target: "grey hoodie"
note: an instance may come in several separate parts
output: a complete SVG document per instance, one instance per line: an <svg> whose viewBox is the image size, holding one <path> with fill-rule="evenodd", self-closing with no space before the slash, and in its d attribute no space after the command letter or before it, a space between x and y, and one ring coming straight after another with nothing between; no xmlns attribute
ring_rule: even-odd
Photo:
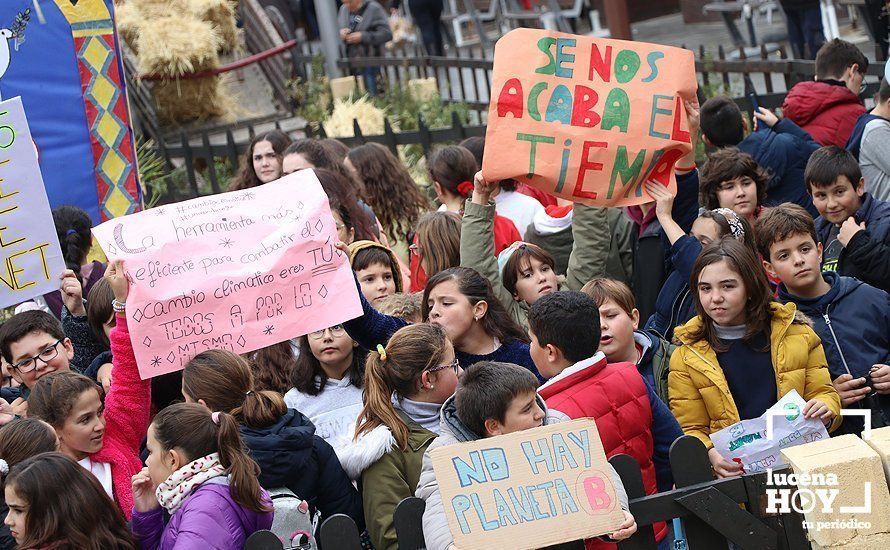
<svg viewBox="0 0 890 550"><path fill-rule="evenodd" d="M436 448L456 443L476 440L480 437L464 425L457 416L454 395L446 400L442 407L440 425L440 435L430 445L424 454L422 468L415 495L425 501L426 505L422 520L424 536L427 550L447 550L454 542L446 517L432 463L430 452ZM608 468L622 510L628 510L628 498L620 478L610 464ZM543 400L538 396L538 404L545 413L544 426L568 421L569 417L557 410L548 410Z"/></svg>

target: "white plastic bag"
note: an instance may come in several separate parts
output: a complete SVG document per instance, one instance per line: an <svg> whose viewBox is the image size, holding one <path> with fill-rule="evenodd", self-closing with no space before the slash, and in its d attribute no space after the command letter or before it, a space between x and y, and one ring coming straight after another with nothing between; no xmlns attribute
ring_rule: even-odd
<svg viewBox="0 0 890 550"><path fill-rule="evenodd" d="M711 434L710 438L716 448L725 459L741 464L747 474L763 472L767 470L780 468L786 465L780 454L781 449L828 438L828 432L820 419L805 419L802 413L805 402L795 389L784 396L761 416L755 419L744 420L722 430ZM767 417L772 412L773 427L772 438L767 437Z"/></svg>

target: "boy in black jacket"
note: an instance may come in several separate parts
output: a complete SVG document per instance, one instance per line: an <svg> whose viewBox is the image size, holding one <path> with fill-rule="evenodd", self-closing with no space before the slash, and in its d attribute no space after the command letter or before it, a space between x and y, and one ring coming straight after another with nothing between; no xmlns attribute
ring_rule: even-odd
<svg viewBox="0 0 890 550"><path fill-rule="evenodd" d="M820 215L815 221L816 233L823 248L822 271L835 271L840 275L854 277L882 290L890 291L890 203L876 199L866 192L859 165L851 153L836 146L826 146L813 153L807 165L805 176L809 192Z"/></svg>

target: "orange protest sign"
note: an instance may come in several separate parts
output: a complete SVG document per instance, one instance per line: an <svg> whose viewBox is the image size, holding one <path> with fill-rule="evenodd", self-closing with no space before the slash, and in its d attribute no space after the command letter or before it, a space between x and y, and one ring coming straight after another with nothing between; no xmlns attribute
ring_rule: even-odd
<svg viewBox="0 0 890 550"><path fill-rule="evenodd" d="M679 48L640 42L593 38L533 29L515 29L500 39L496 46L483 169L486 180L511 178L572 201L603 206L619 206L651 202L641 186L649 178L675 189L674 164L692 149L684 100L695 100L696 83L693 52Z"/></svg>

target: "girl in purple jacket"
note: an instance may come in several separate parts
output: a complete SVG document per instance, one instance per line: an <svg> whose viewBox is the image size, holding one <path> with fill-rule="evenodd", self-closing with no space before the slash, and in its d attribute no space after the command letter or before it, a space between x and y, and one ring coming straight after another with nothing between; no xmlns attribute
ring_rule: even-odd
<svg viewBox="0 0 890 550"><path fill-rule="evenodd" d="M255 531L270 528L273 520L272 502L258 482L259 467L243 450L237 422L229 414L211 411L194 402L170 405L156 416L148 431L147 447L150 453L146 461L147 467L132 477L134 504L132 530L142 549L202 548L208 550L242 549L245 541ZM164 526L162 506L170 514L170 520Z"/></svg>

